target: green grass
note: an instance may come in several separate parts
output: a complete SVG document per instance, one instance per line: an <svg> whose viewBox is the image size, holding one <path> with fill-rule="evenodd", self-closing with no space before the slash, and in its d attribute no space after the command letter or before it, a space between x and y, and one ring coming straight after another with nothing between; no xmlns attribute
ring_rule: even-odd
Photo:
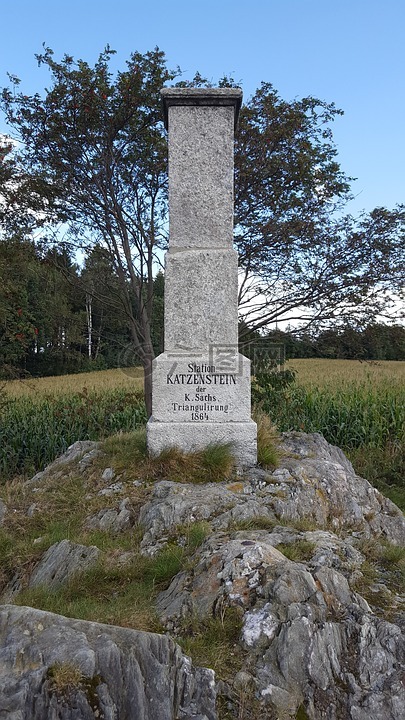
<svg viewBox="0 0 405 720"><path fill-rule="evenodd" d="M367 446L348 450L347 454L357 472L361 477L365 477L379 490L401 508L405 511L405 444L398 441L393 442L389 441L382 447L371 447Z"/></svg>
<svg viewBox="0 0 405 720"><path fill-rule="evenodd" d="M186 654L191 656L195 665L212 668L216 673L218 679L229 680L241 667L245 654L239 643L242 626L243 613L236 608L226 608L222 614L202 621L192 620L183 624L176 639Z"/></svg>
<svg viewBox="0 0 405 720"><path fill-rule="evenodd" d="M181 542L189 554L193 553L205 540L209 535L211 531L211 524L205 521L198 521L181 525L176 527L173 539L177 538L178 542Z"/></svg>
<svg viewBox="0 0 405 720"><path fill-rule="evenodd" d="M258 462L263 467L274 468L278 464L277 443L272 422L280 430L299 430L322 433L328 441L341 447L350 457L358 473L368 479L400 506L405 509L405 389L403 363L360 363L325 361L295 361L298 371L298 382L255 389L261 403L261 409L272 421L267 428L258 422ZM77 439L102 439L118 433L105 448L112 465L118 473L131 471L134 479L140 476L136 468L146 455L146 441L144 432L134 441L131 431L144 426L146 418L139 377L127 379L122 373L109 371L108 377L104 372L58 378L48 378L16 384L10 383L0 410L0 482L18 474L32 474L49 463ZM229 478L232 474L232 454L226 447L213 445L198 457L185 458L173 448L156 459L148 469L149 480L162 479L168 473L181 482L203 482ZM197 465L205 470L196 470Z"/></svg>
<svg viewBox="0 0 405 720"><path fill-rule="evenodd" d="M127 471L134 467L141 461L147 458L146 431L144 427L141 427L136 430L131 432L120 432L105 439L102 444L102 449L104 454L102 463L105 465L105 457L107 456L110 465L118 473Z"/></svg>
<svg viewBox="0 0 405 720"><path fill-rule="evenodd" d="M353 589L362 594L375 612L389 621L391 617L395 620L396 606L392 604L384 589L388 590L395 596L403 596L405 592L405 547L394 545L387 542L371 538L360 543L358 548L366 558L361 567L362 576L357 579ZM375 582L383 583L383 587L380 592L373 592L370 587Z"/></svg>
<svg viewBox="0 0 405 720"><path fill-rule="evenodd" d="M330 442L343 448L352 449L366 446L375 447L384 447L387 442L404 441L405 433L405 386L393 388L391 385L375 386L364 385L346 385L334 390L330 388L311 388L295 385L283 391L274 391L268 395L263 403L263 408L281 431L290 430L302 430L306 432L319 432Z"/></svg>
<svg viewBox="0 0 405 720"><path fill-rule="evenodd" d="M117 432L134 430L147 420L141 392L119 389L103 392L85 392L66 395L40 396L35 398L23 396L10 399L0 411L0 478L6 479L18 474L29 474L42 469L70 446L76 440L97 440Z"/></svg>
<svg viewBox="0 0 405 720"><path fill-rule="evenodd" d="M274 469L278 466L280 458L278 448L278 444L279 436L274 425L271 421L269 416L262 412L257 411L254 416L257 426L257 461L260 466L265 469Z"/></svg>
<svg viewBox="0 0 405 720"><path fill-rule="evenodd" d="M212 443L202 450L186 453L176 447L170 447L162 451L158 456L148 459L144 467L144 472L150 480L166 479L182 483L196 483L219 482L229 479L233 474L235 467L235 463L231 444Z"/></svg>
<svg viewBox="0 0 405 720"><path fill-rule="evenodd" d="M183 546L171 541L160 553L152 557L143 556L139 552L139 536L125 537L111 538L105 543L99 542L98 546L102 551L100 561L90 569L74 577L67 583L59 588L39 587L24 589L14 599L15 604L30 606L71 617L159 632L163 631L153 609L153 601L158 592L166 588L174 576L183 569L189 566L191 556L196 546L205 535L201 524L192 532L190 527L189 540ZM117 561L118 556L127 549L133 549L132 558L121 566Z"/></svg>
<svg viewBox="0 0 405 720"><path fill-rule="evenodd" d="M228 529L233 532L240 531L262 530L266 530L270 532L278 525L283 523L278 519L273 519L266 516L257 516L243 520L232 521Z"/></svg>
<svg viewBox="0 0 405 720"><path fill-rule="evenodd" d="M287 544L281 544L277 545L277 549L287 558L295 562L304 562L310 560L315 552L316 545L303 539Z"/></svg>
<svg viewBox="0 0 405 720"><path fill-rule="evenodd" d="M68 583L57 589L51 589L42 586L22 591L14 600L15 604L26 605L74 618L134 627L146 630L159 630L159 624L152 610L152 596L155 591L153 580L153 569L139 557L137 562L130 566L116 567L107 567L102 561L94 568L77 576ZM146 579L146 569L150 571Z"/></svg>
<svg viewBox="0 0 405 720"><path fill-rule="evenodd" d="M0 530L0 593L18 571L24 588L13 600L16 604L27 605L68 616L155 631L162 631L153 609L153 601L159 591L166 588L174 576L183 569L189 568L193 554L211 530L208 523L189 523L176 529L165 548L154 557L145 557L139 552L143 531L137 524L126 532L115 535L96 529L87 529L86 518L106 507L117 507L117 497L98 496L98 480L100 473L91 468L83 475L76 475L73 467L64 472L63 479L58 476L50 477L43 481L39 492L35 493L21 481L8 483L1 490L8 507L4 523ZM45 587L27 588L26 582L34 565L51 545L65 539L86 545L96 545L100 551L98 563L90 569L73 578L65 586L50 589ZM119 463L126 457L138 458L143 437L136 431L130 436L125 434L120 456L118 439L110 439L106 446ZM144 485L134 486L130 478L123 480L127 497L133 510L142 505L149 491ZM34 498L37 508L27 517L27 512ZM120 558L126 552L125 564L120 563Z"/></svg>

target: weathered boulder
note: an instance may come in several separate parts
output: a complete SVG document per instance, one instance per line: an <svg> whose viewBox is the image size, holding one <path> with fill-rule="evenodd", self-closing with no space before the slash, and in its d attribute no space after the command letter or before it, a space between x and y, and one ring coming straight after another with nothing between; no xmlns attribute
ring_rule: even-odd
<svg viewBox="0 0 405 720"><path fill-rule="evenodd" d="M353 593L342 575L328 568L312 573L295 563L267 568L264 589L265 598L244 616L243 638L255 667L256 690L265 704L276 708L279 718L292 717L302 702L310 720L366 720L366 717L381 720L398 720L405 715L405 690L403 684L403 665L405 658L405 644L400 628L373 615L359 596Z"/></svg>
<svg viewBox="0 0 405 720"><path fill-rule="evenodd" d="M119 504L118 509L110 508L101 509L97 514L87 519L85 526L88 529L96 529L105 532L109 532L114 535L124 532L132 527L135 522L135 516L129 505L129 498L126 498Z"/></svg>
<svg viewBox="0 0 405 720"><path fill-rule="evenodd" d="M311 517L321 527L331 526L336 530L358 530L366 536L381 536L392 543L400 545L405 545L405 520L403 514L393 502L386 498L366 480L356 475L352 466L341 449L331 445L320 435L316 433L310 434L291 432L282 434L281 446L285 454L280 467L288 471L295 480L294 485L286 484L290 489L285 499L277 499L272 506L278 517L293 521Z"/></svg>
<svg viewBox="0 0 405 720"><path fill-rule="evenodd" d="M248 652L246 666L256 697L260 698L264 717L284 718L295 718L299 707L303 704L310 720L365 720L367 714L379 720L398 720L405 715L405 693L403 685L404 639L399 626L376 617L363 597L351 588L348 580L365 558L349 542L323 531L301 533L281 526L270 532L258 531L213 534L198 550L193 568L176 576L167 590L157 597L157 610L170 632L181 632L182 622L193 617L204 618L223 612L227 606L238 605L243 613L242 641ZM305 563L291 561L276 547L301 546L307 549L309 555ZM340 564L340 571L333 567Z"/></svg>
<svg viewBox="0 0 405 720"><path fill-rule="evenodd" d="M152 497L141 509L139 517L139 524L146 530L141 545L147 555L156 552L167 539L169 534L182 524L211 519L219 518L230 509L252 499L243 493L245 484L241 482L235 491L235 483L228 485L221 483L210 483L202 485L176 483L171 481L162 481L155 484ZM257 514L267 512L256 504L257 508Z"/></svg>
<svg viewBox="0 0 405 720"><path fill-rule="evenodd" d="M345 455L316 434L286 433L282 435L280 467L271 472L256 467L240 474L231 482L200 484L159 481L146 491L141 480L131 484L108 466L101 474L98 443L76 443L67 454L46 469L27 490L23 517L35 520L48 490L47 482L40 487L42 477L55 481L79 472L89 505L84 507L81 528L99 530L116 535L113 552L101 555L104 566L139 562L136 521L142 530L141 553L154 556L167 542L178 543L188 562L155 601L159 618L174 638L200 620L202 629L211 616L223 617L229 607L237 607L242 623L241 641L247 656L235 677L218 685L222 703L226 697L228 718L239 717L238 693L249 718L287 720L306 715L311 720L401 720L405 715L403 679L404 646L401 628L405 623L398 571L389 564L401 557L400 550L386 544L402 545L405 541L405 520L399 509L355 473ZM110 720L123 718L187 720L214 720L213 673L193 668L172 640L149 634L66 619L24 608L4 608L0 628L4 642L0 647L0 718L77 720L98 717ZM22 588L39 584L56 586L97 561L99 550L65 541L48 549L32 572L30 563L19 567L1 599L8 603ZM57 688L51 669L59 662L78 668L76 687ZM201 536L206 540L191 554L188 538L190 526L204 520ZM152 700L153 675L157 675L157 704ZM4 522L6 526L14 511L10 504ZM126 533L125 543L120 553L120 537ZM367 553L377 569L365 563Z"/></svg>
<svg viewBox="0 0 405 720"><path fill-rule="evenodd" d="M248 609L254 604L261 585L261 574L268 564L286 562L286 558L268 541L265 532L259 540L256 533L237 533L231 538L223 533L217 533L209 538L198 551L193 569L187 572L181 572L172 581L168 589L159 594L156 604L161 620L173 630L176 626L177 621L188 616L202 618L215 614L219 607L225 605L239 605Z"/></svg>
<svg viewBox="0 0 405 720"><path fill-rule="evenodd" d="M194 667L175 642L166 636L72 619L25 607L1 606L0 611L0 720L89 720L95 718L109 720L216 720L214 675L212 671ZM62 672L58 682L55 678L58 668L76 669L76 683L64 684Z"/></svg>
<svg viewBox="0 0 405 720"><path fill-rule="evenodd" d="M77 469L82 472L89 467L93 461L101 452L100 447L100 443L93 441L85 440L87 441L78 441L69 446L65 453L60 456L47 466L44 470L37 473L25 483L35 486L40 485L42 481L50 476L63 471L69 464L76 463Z"/></svg>
<svg viewBox="0 0 405 720"><path fill-rule="evenodd" d="M295 566L277 547L285 548L304 545L308 554L305 564L317 583L318 589L322 589L322 578L334 579L335 585L324 590L339 602L359 602L363 608L369 610L367 603L356 594L352 595L348 589L348 579L356 578L365 557L348 542L331 533L324 531L299 532L290 527L278 526L270 532L260 530L229 533L216 533L210 536L195 553L194 560L189 570L180 572L172 581L168 588L158 595L156 605L162 621L173 630L184 617L194 616L202 619L215 613L218 607L237 605L247 610L255 606L260 599L265 597L264 583L268 568L279 564Z"/></svg>
<svg viewBox="0 0 405 720"><path fill-rule="evenodd" d="M15 574L2 590L0 597L0 604L6 604L11 603L17 594L27 587L31 588L42 585L52 588L56 588L67 582L74 576L88 569L97 562L100 552L97 547L78 544L65 539L51 546L43 555L31 572L27 573L25 568L17 568Z"/></svg>
<svg viewBox="0 0 405 720"><path fill-rule="evenodd" d="M98 548L94 546L88 546L77 544L66 539L53 545L45 552L40 561L31 574L28 584L29 587L35 587L41 585L45 585L48 587L56 587L62 585L75 575L87 569L92 565L96 563L100 552Z"/></svg>

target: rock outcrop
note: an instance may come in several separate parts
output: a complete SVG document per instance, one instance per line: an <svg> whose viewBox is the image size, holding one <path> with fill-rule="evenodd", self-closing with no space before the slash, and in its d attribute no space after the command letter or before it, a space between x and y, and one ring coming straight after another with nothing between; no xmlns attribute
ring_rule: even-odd
<svg viewBox="0 0 405 720"><path fill-rule="evenodd" d="M154 553L165 543L177 526L199 520L209 520L214 530L224 530L241 523L260 518L294 524L305 522L310 523L319 528L331 529L335 531L356 533L363 538L382 537L394 544L405 545L405 524L402 512L366 480L357 476L351 464L340 449L332 446L320 435L291 432L283 434L281 445L282 456L279 467L273 472L254 469L241 476L239 481L230 483L211 483L199 486L162 481L155 484L152 498L141 510L139 521L145 530L142 546L145 553Z"/></svg>
<svg viewBox="0 0 405 720"><path fill-rule="evenodd" d="M365 558L350 544L327 532L294 533L291 528L277 527L271 532L259 531L214 534L200 548L192 571L180 573L157 599L157 608L165 625L175 634L187 618L196 617L203 619L232 605L243 609L242 641L249 653L246 665L252 685L264 708L272 707L279 719L294 717L301 704L305 706L308 717L319 720L379 718L383 720L399 719L405 707L403 672L405 653L404 639L400 627L375 616L362 596L351 589L347 578L357 572ZM299 542L310 553L305 563L290 561L276 546L296 548Z"/></svg>
<svg viewBox="0 0 405 720"><path fill-rule="evenodd" d="M28 518L40 514L49 478L63 478L74 469L94 510L81 519L83 532L107 533L114 538L114 547L126 537L121 553L115 548L114 565L128 568L136 562L152 562L166 545L185 548L189 531L199 523L203 533L181 569L163 591L154 594L154 606L166 636L64 618L32 609L4 606L0 612L0 719L23 720L98 718L121 720L218 720L215 699L216 691L229 719L259 720L399 720L405 716L404 667L404 603L395 562L405 542L405 522L402 512L365 480L357 476L344 454L316 434L286 433L281 438L279 467L272 472L256 468L236 476L232 482L197 484L161 480L147 486L142 480L128 481L109 467L99 465L102 452L98 443L77 444L27 485ZM193 667L175 643L186 627L225 616L229 607L240 619L241 664L235 676L215 684L212 671ZM31 566L20 569L3 593L3 601L14 598L21 589L37 586L58 587L99 558L98 548L66 540L49 547ZM77 669L76 686L54 681L53 672L61 663ZM8 500L4 523L13 515ZM127 543L136 532L141 545ZM386 558L381 568L374 557Z"/></svg>
<svg viewBox="0 0 405 720"><path fill-rule="evenodd" d="M54 588L64 584L73 576L88 569L95 564L99 555L99 549L94 546L86 546L74 543L68 540L64 540L51 546L44 554L32 573L29 580L28 586L32 588L43 585L49 588Z"/></svg>
<svg viewBox="0 0 405 720"><path fill-rule="evenodd" d="M194 667L176 644L166 636L71 619L25 607L3 606L0 610L0 720L89 720L95 718L109 720L216 720L214 675L212 671Z"/></svg>

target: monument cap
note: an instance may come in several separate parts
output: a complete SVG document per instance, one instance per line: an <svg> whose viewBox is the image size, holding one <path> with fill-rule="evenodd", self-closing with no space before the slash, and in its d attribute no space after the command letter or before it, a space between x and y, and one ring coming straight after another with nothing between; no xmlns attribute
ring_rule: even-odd
<svg viewBox="0 0 405 720"><path fill-rule="evenodd" d="M168 108L172 106L234 106L234 127L236 128L243 95L241 88L162 88L161 93L163 108L165 128L168 129Z"/></svg>

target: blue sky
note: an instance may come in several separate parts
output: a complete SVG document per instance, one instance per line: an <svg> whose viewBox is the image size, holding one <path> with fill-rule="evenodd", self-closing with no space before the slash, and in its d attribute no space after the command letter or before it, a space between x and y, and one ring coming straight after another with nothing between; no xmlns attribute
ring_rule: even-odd
<svg viewBox="0 0 405 720"><path fill-rule="evenodd" d="M6 0L1 9L0 86L7 84L7 71L21 77L24 92L40 92L47 85L48 75L44 69L38 69L34 54L41 51L43 41L54 50L58 60L65 52L92 63L107 43L118 52L114 60L117 68L123 68L132 50L144 52L157 46L166 52L169 67L181 66L186 78L191 78L196 70L214 81L224 74L230 74L241 83L246 100L264 80L270 82L286 100L311 95L335 104L346 113L332 125L342 167L347 174L357 178L352 188L356 196L346 209L353 214L381 205L391 207L405 200L405 0L156 0L152 2L133 0L13 0ZM6 130L0 117L0 130Z"/></svg>

